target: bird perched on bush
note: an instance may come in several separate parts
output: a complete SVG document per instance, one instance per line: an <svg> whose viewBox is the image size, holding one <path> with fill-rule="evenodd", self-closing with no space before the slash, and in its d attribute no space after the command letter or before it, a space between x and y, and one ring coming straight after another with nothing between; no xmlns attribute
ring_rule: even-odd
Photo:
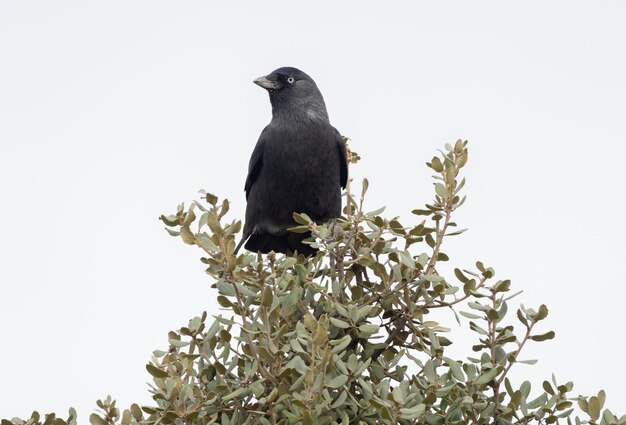
<svg viewBox="0 0 626 425"><path fill-rule="evenodd" d="M341 189L346 187L348 173L345 142L338 131L330 124L324 100L314 80L305 73L293 67L283 67L255 80L255 83L268 91L272 109L272 119L262 132L250 158L245 188L247 203L244 228L242 239L235 249L235 254L245 241L245 249L265 253L272 251L286 253L296 251L305 255L314 255L317 250L302 242L310 233L291 233L287 229L296 225L292 213L305 213L318 224L341 216Z"/></svg>

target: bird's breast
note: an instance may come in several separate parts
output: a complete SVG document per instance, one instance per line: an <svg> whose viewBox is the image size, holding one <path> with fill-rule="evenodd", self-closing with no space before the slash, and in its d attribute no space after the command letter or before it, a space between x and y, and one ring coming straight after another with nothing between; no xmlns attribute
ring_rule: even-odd
<svg viewBox="0 0 626 425"><path fill-rule="evenodd" d="M322 217L336 214L337 205L340 204L340 166L336 138L329 130L322 128L299 127L294 129L282 131L272 131L267 136L263 159L263 166L258 182L269 202L280 206L281 211L290 211L289 218L292 212L305 212L314 216ZM268 205L271 211L274 206Z"/></svg>

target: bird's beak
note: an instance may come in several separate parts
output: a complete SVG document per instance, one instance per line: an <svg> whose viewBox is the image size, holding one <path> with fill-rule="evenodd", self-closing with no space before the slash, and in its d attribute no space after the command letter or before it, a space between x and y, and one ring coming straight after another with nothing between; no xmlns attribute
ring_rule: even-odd
<svg viewBox="0 0 626 425"><path fill-rule="evenodd" d="M274 80L270 80L267 76L263 76L254 80L253 82L263 88L267 90L272 90L279 89L280 87L278 82Z"/></svg>

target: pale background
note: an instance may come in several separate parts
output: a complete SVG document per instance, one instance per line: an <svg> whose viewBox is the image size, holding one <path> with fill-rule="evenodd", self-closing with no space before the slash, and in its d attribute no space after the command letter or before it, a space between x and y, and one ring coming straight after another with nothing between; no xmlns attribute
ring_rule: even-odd
<svg viewBox="0 0 626 425"><path fill-rule="evenodd" d="M626 414L624 351L624 300L626 143L626 3L621 1L439 2L172 2L152 1L3 1L0 8L0 417L28 416L32 410L65 412L75 405L84 424L97 399L112 393L121 407L149 401L145 365L154 349L166 347L166 333L204 311L218 313L214 292L199 260L199 252L168 236L157 216L174 211L177 203L194 199L202 187L232 201L232 217L241 217L245 206L243 188L249 154L271 111L266 93L251 81L281 66L296 66L313 76L324 94L333 124L349 138L364 160L351 172L355 179L370 178L369 208L387 205L388 215L401 215L407 225L418 220L408 212L431 199L432 186L425 163L443 143L470 139L470 162L466 170L468 200L455 219L471 230L445 247L456 265L468 267L479 258L525 292L517 299L529 307L547 303L551 315L542 330L556 330L555 341L530 346L526 358L541 358L536 366L518 366L514 378L531 380L536 387L554 371L560 381L574 380L576 393L595 394L601 387L608 391L607 406ZM449 316L446 323L465 338L452 354L468 355L473 335Z"/></svg>

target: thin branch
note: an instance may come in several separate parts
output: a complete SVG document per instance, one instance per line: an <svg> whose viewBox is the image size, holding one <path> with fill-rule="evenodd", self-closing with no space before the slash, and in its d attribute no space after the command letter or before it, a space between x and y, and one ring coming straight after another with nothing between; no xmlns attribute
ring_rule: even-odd
<svg viewBox="0 0 626 425"><path fill-rule="evenodd" d="M488 318L489 332L489 343L491 355L491 361L495 368L496 364L496 343L497 321ZM493 413L494 424L496 424L498 420L499 400L500 396L499 392L500 382L494 379L493 391L494 395L494 403L495 405ZM492 289L491 292L491 297L492 308L497 311L497 292Z"/></svg>
<svg viewBox="0 0 626 425"><path fill-rule="evenodd" d="M427 304L419 305L419 307L427 308L431 308L450 307L464 301L469 298L473 296L472 294L467 294L462 297L458 298L451 302L442 302L438 304L432 305ZM474 290L475 291L484 287L486 282L488 278L483 277L478 284Z"/></svg>
<svg viewBox="0 0 626 425"><path fill-rule="evenodd" d="M530 337L531 332L534 326L538 322L531 321L529 326L523 339L519 344L518 342L518 348L515 353L514 356L515 361L510 361L500 377L496 382L497 384L501 384L506 377L507 374L511 368L516 362L519 354Z"/></svg>
<svg viewBox="0 0 626 425"><path fill-rule="evenodd" d="M266 369L261 360L256 349L255 341L252 338L250 334L247 330L249 327L248 325L246 309L243 304L240 293L234 282L231 282L234 290L239 308L241 310L242 326L242 331L246 334L252 354L258 363L259 369L264 378L268 379L276 385L277 385L277 381L275 377Z"/></svg>

